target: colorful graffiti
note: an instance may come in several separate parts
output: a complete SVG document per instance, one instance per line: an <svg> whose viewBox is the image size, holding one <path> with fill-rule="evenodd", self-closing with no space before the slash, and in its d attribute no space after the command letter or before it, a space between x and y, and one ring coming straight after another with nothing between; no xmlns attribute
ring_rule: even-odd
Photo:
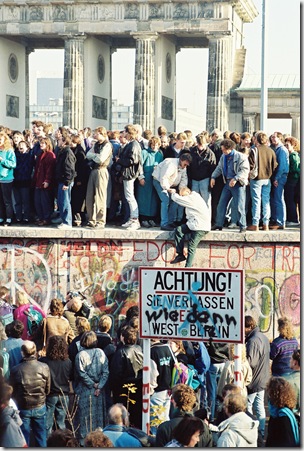
<svg viewBox="0 0 304 451"><path fill-rule="evenodd" d="M93 239L81 240L14 239L13 242L0 241L0 284L11 287L13 299L17 290L24 291L31 300L47 310L50 300L55 297L63 299L68 290L81 290L91 301L98 311L112 314L116 325L125 315L127 309L138 302L138 266L154 266L167 267L175 252L172 241L100 240ZM245 311L256 318L262 331L272 338L276 335L276 320L280 315L291 316L298 338L300 334L300 248L299 244L285 245L278 243L249 243L201 242L196 254L195 267L225 269L245 269Z"/></svg>

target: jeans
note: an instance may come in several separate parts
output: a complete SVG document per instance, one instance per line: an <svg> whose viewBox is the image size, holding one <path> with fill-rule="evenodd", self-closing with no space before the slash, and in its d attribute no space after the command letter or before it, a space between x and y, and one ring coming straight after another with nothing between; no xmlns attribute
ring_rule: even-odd
<svg viewBox="0 0 304 451"><path fill-rule="evenodd" d="M28 446L30 446L30 434L31 429L35 438L35 446L42 447L46 447L46 406L44 405L37 408L25 410L20 410L20 416L23 422L21 429L23 433Z"/></svg>
<svg viewBox="0 0 304 451"><path fill-rule="evenodd" d="M205 201L207 205L208 209L210 213L210 219L211 217L211 193L209 190L210 178L205 178L205 179L197 181L196 180L192 180L192 191L194 191L200 194L201 196Z"/></svg>
<svg viewBox="0 0 304 451"><path fill-rule="evenodd" d="M264 403L264 397L265 393L263 389L262 391L256 392L257 393L248 394L247 398L248 402L248 406L247 407L249 412L253 414L253 406L255 409L257 418L259 421L259 430L260 430L263 437L264 438L265 429L266 415Z"/></svg>
<svg viewBox="0 0 304 451"><path fill-rule="evenodd" d="M158 180L154 179L153 180L153 185L155 188L161 201L161 221L160 223L161 227L165 226L169 224L169 206L171 197L167 190L164 190L161 186L160 182Z"/></svg>
<svg viewBox="0 0 304 451"><path fill-rule="evenodd" d="M273 221L280 225L285 225L286 215L286 208L284 198L284 187L286 183L287 179L287 175L282 175L278 181L278 187L272 186L271 193L271 217Z"/></svg>
<svg viewBox="0 0 304 451"><path fill-rule="evenodd" d="M167 390L162 390L164 391L154 392L150 399L150 432L155 436L158 426L162 423L170 419L169 415L170 409L170 397Z"/></svg>
<svg viewBox="0 0 304 451"><path fill-rule="evenodd" d="M46 400L47 414L47 435L49 436L52 431L54 420L55 415L55 424L57 429L65 429L65 423L66 413L68 409L69 403L69 397L67 396L57 395L59 396L48 396Z"/></svg>
<svg viewBox="0 0 304 451"><path fill-rule="evenodd" d="M230 199L233 197L234 201L237 206L238 214L238 218L239 224L241 229L246 228L246 213L245 209L246 197L246 185L241 185L238 181L234 187L230 187L228 181L227 181L222 191L219 203L217 208L216 219L216 225L222 227L225 221L226 210Z"/></svg>
<svg viewBox="0 0 304 451"><path fill-rule="evenodd" d="M133 179L131 180L123 180L124 191L126 200L129 206L130 212L130 219L138 219L139 214L138 205L135 197L134 190L134 186L135 180Z"/></svg>
<svg viewBox="0 0 304 451"><path fill-rule="evenodd" d="M193 260L195 256L196 249L201 239L207 232L203 231L196 231L190 230L186 224L182 224L184 225L178 226L175 230L175 240L176 250L177 254L183 254L184 245L185 239L185 235L189 233L188 248L188 253L185 267L192 267Z"/></svg>
<svg viewBox="0 0 304 451"><path fill-rule="evenodd" d="M221 363L211 363L210 367L206 374L206 381L207 395L208 405L210 409L210 419L213 420L215 419L216 410L217 390L217 386L220 376L225 364L225 362Z"/></svg>
<svg viewBox="0 0 304 451"><path fill-rule="evenodd" d="M270 199L271 183L270 179L263 179L259 180L250 180L250 190L252 202L252 224L257 226L259 224L261 212L261 203L262 205L262 220L263 224L268 225L270 217Z"/></svg>
<svg viewBox="0 0 304 451"><path fill-rule="evenodd" d="M63 190L63 183L58 184L57 204L59 209L61 220L62 218L63 223L72 226L72 218L71 197L71 193L73 185L73 182L69 185L67 190Z"/></svg>

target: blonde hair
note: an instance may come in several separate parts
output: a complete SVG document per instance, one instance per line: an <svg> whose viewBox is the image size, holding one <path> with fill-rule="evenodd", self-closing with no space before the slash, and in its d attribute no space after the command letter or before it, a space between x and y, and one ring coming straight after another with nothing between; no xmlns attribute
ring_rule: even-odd
<svg viewBox="0 0 304 451"><path fill-rule="evenodd" d="M0 133L0 137L3 136L4 136L5 140L4 141L4 149L2 150L9 151L7 150L12 150L12 145L11 141L9 137L5 132L1 131Z"/></svg>
<svg viewBox="0 0 304 451"><path fill-rule="evenodd" d="M16 294L16 302L18 306L25 305L29 303L29 301L25 293L20 291L17 291Z"/></svg>

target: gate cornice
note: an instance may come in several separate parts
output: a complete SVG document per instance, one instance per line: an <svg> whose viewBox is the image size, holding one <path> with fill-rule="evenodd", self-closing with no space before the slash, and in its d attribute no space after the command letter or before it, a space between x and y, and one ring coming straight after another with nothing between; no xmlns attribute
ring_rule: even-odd
<svg viewBox="0 0 304 451"><path fill-rule="evenodd" d="M230 0L225 2L218 0L200 2L191 0L184 2L173 0L165 2L159 0L147 1L140 0L128 1L117 1L101 0L95 1L75 0L48 1L38 0L24 1L20 0L10 1L0 0L0 35L37 35L46 34L51 35L59 33L73 32L77 33L82 32L93 34L114 34L145 31L150 32L195 32L206 33L231 31L231 21L227 12L232 7L243 22L251 22L259 14L252 0Z"/></svg>

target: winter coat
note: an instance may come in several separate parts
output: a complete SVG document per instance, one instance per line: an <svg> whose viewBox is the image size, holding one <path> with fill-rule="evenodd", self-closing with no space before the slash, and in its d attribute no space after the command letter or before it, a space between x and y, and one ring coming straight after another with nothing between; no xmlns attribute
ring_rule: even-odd
<svg viewBox="0 0 304 451"><path fill-rule="evenodd" d="M33 183L36 188L43 189L51 190L54 188L55 176L55 171L56 159L55 154L51 151L46 152L42 152L37 159L35 165L35 170L33 179ZM42 184L46 181L49 185L46 189Z"/></svg>
<svg viewBox="0 0 304 451"><path fill-rule="evenodd" d="M242 185L248 185L249 181L248 180L250 167L249 165L248 156L236 151L235 150L233 158L233 165L235 174L234 178ZM210 177L215 179L221 175L222 175L224 181L226 184L226 180L224 176L224 166L225 156L224 153L221 157L219 163Z"/></svg>
<svg viewBox="0 0 304 451"><path fill-rule="evenodd" d="M256 393L265 389L270 376L270 361L269 356L270 350L270 346L268 338L262 333L258 327L256 327L249 333L245 340L246 346L246 353L248 361L252 369L252 381L247 387L248 394Z"/></svg>
<svg viewBox="0 0 304 451"><path fill-rule="evenodd" d="M140 145L135 139L126 144L120 153L119 159L116 163L116 168L120 167L120 171L124 180L131 180L135 179L143 174L142 159L142 150Z"/></svg>
<svg viewBox="0 0 304 451"><path fill-rule="evenodd" d="M245 412L238 412L230 417L226 420L221 423L218 427L219 433L219 437L217 443L217 447L227 447L225 448L234 447L257 447L258 429L259 421L251 419Z"/></svg>
<svg viewBox="0 0 304 451"><path fill-rule="evenodd" d="M20 448L27 447L26 441L20 427L22 425L22 421L20 417L18 412L14 408L10 406L6 406L5 408L0 410L0 446L6 448Z"/></svg>
<svg viewBox="0 0 304 451"><path fill-rule="evenodd" d="M76 175L75 164L76 166L76 158L73 152L69 146L64 146L66 147L61 148L57 156L56 163L55 171L55 175L57 183L62 184L68 186L73 182Z"/></svg>

